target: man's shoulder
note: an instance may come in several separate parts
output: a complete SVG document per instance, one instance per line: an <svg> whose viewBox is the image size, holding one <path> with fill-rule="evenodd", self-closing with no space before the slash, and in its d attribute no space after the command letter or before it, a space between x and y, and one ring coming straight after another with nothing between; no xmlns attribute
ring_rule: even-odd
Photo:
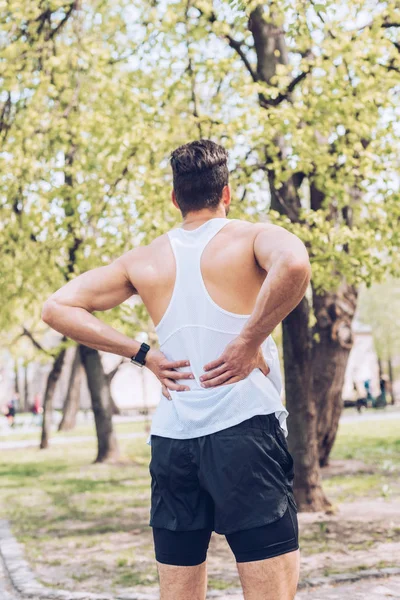
<svg viewBox="0 0 400 600"><path fill-rule="evenodd" d="M137 246L131 249L127 254L133 257L146 259L150 258L152 254L156 255L165 250L165 247L169 245L168 234L173 232L179 229L179 225L171 228L167 231L157 236L150 241ZM229 220L236 225L230 226L226 231L234 230L235 234L242 233L246 235L255 235L261 231L276 231L283 228L266 221L250 221L244 218L233 218Z"/></svg>
<svg viewBox="0 0 400 600"><path fill-rule="evenodd" d="M261 232L267 232L275 234L283 233L287 233L287 230L283 227L279 225L274 224L268 221L248 221L243 219L239 220L238 218L239 223L243 223L245 229L249 232L251 232L256 235Z"/></svg>
<svg viewBox="0 0 400 600"><path fill-rule="evenodd" d="M231 231L235 236L239 234L249 237L256 237L258 233L263 232L273 232L278 230L282 228L267 221L250 221L246 219L242 218L243 219L231 219L238 224Z"/></svg>

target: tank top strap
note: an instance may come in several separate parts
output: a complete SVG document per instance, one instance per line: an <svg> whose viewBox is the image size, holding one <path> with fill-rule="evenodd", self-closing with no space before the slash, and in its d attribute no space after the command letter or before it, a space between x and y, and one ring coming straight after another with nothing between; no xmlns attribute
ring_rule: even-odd
<svg viewBox="0 0 400 600"><path fill-rule="evenodd" d="M233 220L226 218L213 218L193 230L188 230L178 227L169 231L168 234L174 254L176 263L176 271L177 285L182 281L186 289L190 285L195 285L197 280L201 277L200 264L201 255L206 246L211 240L226 224Z"/></svg>

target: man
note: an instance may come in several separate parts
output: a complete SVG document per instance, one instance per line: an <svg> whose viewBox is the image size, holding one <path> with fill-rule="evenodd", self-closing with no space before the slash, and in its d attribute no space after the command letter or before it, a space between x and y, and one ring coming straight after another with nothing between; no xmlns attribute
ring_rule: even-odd
<svg viewBox="0 0 400 600"><path fill-rule="evenodd" d="M212 530L225 536L235 556L246 600L293 600L300 570L296 505L292 494L293 461L286 444L286 410L280 400L281 382L276 346L269 334L302 299L311 276L307 250L297 237L277 226L227 218L231 202L226 149L206 139L183 145L171 154L173 178L172 203L182 212L182 224L145 246L136 247L107 266L91 270L70 281L44 303L43 320L58 331L88 346L132 358L138 366L145 364L159 379L162 391L147 443L151 444L151 508L150 513L162 600L204 600L207 586L206 555ZM138 294L147 308L159 338L160 350L151 349L105 325L91 313L117 306L133 294Z"/></svg>

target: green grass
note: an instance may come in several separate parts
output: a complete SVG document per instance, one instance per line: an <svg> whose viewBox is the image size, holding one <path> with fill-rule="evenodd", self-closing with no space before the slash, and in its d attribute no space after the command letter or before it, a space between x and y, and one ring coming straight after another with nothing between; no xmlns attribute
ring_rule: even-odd
<svg viewBox="0 0 400 600"><path fill-rule="evenodd" d="M373 421L346 422L340 424L338 434L332 454L332 459L353 459L360 460L368 464L388 470L391 468L400 468L400 420L387 418L385 420L373 422Z"/></svg>
<svg viewBox="0 0 400 600"><path fill-rule="evenodd" d="M366 473L358 472L347 475L340 475L324 480L324 488L328 496L336 502L351 501L361 497L376 497L391 498L400 494L399 474L400 470L400 419L388 419L380 421L360 421L341 423L333 451L331 455L332 460L338 459L345 460L357 460L371 466L373 473Z"/></svg>
<svg viewBox="0 0 400 600"><path fill-rule="evenodd" d="M96 435L94 421L87 424L81 424L77 426L72 430L59 432L54 428L51 435L52 439L59 438L66 438L90 436L93 437ZM13 441L34 440L40 440L41 428L38 426L36 431L23 432L17 426L15 429L3 430L0 436L0 441L5 441L9 442ZM145 431L145 421L133 421L131 422L114 423L114 427L117 434L124 434L136 432L141 433Z"/></svg>
<svg viewBox="0 0 400 600"><path fill-rule="evenodd" d="M233 586L232 580L228 582L223 580L211 577L209 577L208 580L208 585L209 589L220 590L224 590L229 588Z"/></svg>
<svg viewBox="0 0 400 600"><path fill-rule="evenodd" d="M116 465L91 464L97 452L95 438L89 442L50 446L45 452L34 447L0 452L0 515L10 520L13 531L19 540L24 543L28 560L34 567L42 583L61 588L114 593L120 588L157 585L157 576L153 550L151 529L148 525L150 494L150 478L148 468L151 448L145 443L147 433L138 438L120 441L121 452L127 463ZM400 441L398 433L400 421L388 419L374 423L368 421L341 424L332 459L358 459L372 466L373 472L337 476L324 479L324 487L328 496L335 503L363 498L399 498ZM393 527L377 534L365 529L365 523L347 530L339 520L336 526L322 522L307 527L302 534L302 548L305 555L317 552L369 549L378 541L400 541L400 527ZM116 424L117 433L144 430L144 422ZM218 576L210 579L210 588L221 589L231 586L232 582ZM61 436L87 435L88 428L80 428Z"/></svg>
<svg viewBox="0 0 400 600"><path fill-rule="evenodd" d="M115 466L92 463L96 453L96 444L92 442L50 447L46 452L34 448L3 451L0 455L0 476L1 480L0 497L1 514L10 520L14 534L24 543L29 562L39 570L39 580L47 584L40 575L40 570L47 571L47 566L65 570L65 579L59 582L60 587L71 585L71 579L85 589L85 582L90 584L90 589L102 591L104 578L116 586L151 585L156 584L156 573L152 552L151 529L148 525L150 494L148 465L150 458L150 448L146 443L146 434L136 439L119 441L125 464ZM65 569L74 554L84 555L93 549L92 560L83 562L77 570ZM116 540L120 536L124 537L124 543L129 546L124 555ZM148 557L143 563L142 553ZM135 556L140 557L136 564Z"/></svg>

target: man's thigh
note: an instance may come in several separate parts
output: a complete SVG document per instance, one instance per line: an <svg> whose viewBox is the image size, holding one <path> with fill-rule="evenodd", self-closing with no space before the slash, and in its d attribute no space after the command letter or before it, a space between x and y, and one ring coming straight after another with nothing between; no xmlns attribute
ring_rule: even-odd
<svg viewBox="0 0 400 600"><path fill-rule="evenodd" d="M235 557L237 563L241 563L268 559L295 551L299 548L298 526L297 511L289 500L285 513L283 516L271 523L226 534L227 541Z"/></svg>
<svg viewBox="0 0 400 600"><path fill-rule="evenodd" d="M160 585L160 600L205 600L207 585L207 574L206 559L209 542L212 532L209 528L190 531L174 531L163 528L153 527L154 546Z"/></svg>
<svg viewBox="0 0 400 600"><path fill-rule="evenodd" d="M299 575L299 552L297 512L289 501L285 514L279 519L269 524L241 531L226 535L227 540L236 558L237 566L243 589L245 600L293 600L297 587Z"/></svg>
<svg viewBox="0 0 400 600"><path fill-rule="evenodd" d="M300 549L263 560L237 563L237 566L245 600L294 600L296 593L299 579L300 561Z"/></svg>

